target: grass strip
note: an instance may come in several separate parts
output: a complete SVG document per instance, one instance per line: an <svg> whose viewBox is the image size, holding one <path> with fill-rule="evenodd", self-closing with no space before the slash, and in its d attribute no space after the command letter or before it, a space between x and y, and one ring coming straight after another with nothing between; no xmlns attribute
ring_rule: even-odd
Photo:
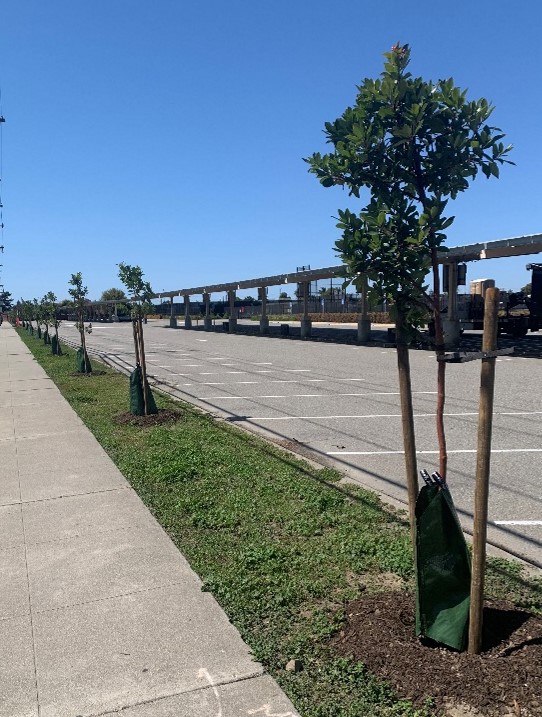
<svg viewBox="0 0 542 717"><path fill-rule="evenodd" d="M191 406L156 393L158 408L182 408L182 419L173 424L143 428L114 423L114 416L128 410L128 378L93 362L104 374L88 377L75 375L75 352L63 346L64 356L52 356L50 348L20 328L19 335L203 580L204 589L212 592L257 658L284 689L303 717L428 717L433 714L429 694L426 708L416 710L409 701L398 699L392 688L368 673L362 663L336 656L328 641L341 625L347 603L365 591L413 588L413 571L408 526L405 515L384 506L375 494L355 487L339 485L340 474L305 462L240 429L201 413ZM490 559L486 579L486 597L505 598L533 612L542 612L542 582L524 575L518 563ZM294 674L283 669L293 657L301 661L303 670Z"/></svg>

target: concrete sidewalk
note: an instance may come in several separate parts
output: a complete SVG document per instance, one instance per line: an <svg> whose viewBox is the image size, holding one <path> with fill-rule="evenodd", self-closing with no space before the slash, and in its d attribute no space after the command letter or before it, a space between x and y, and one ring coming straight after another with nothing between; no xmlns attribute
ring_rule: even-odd
<svg viewBox="0 0 542 717"><path fill-rule="evenodd" d="M122 717L294 717L298 714L272 678L252 659L248 648L212 596L201 591L200 580L69 405L7 322L0 327L0 598L0 717L86 717L121 713Z"/></svg>

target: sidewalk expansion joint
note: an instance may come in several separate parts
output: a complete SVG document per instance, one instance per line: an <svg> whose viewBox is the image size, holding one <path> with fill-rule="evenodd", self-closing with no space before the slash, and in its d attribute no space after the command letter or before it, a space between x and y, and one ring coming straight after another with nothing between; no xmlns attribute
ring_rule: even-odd
<svg viewBox="0 0 542 717"><path fill-rule="evenodd" d="M186 584L186 579L184 580L169 582L154 586L116 594L105 597L71 603L46 609L36 610L33 612L37 615L50 613L62 610L66 610L77 607L99 603L140 594L147 593Z"/></svg>
<svg viewBox="0 0 542 717"><path fill-rule="evenodd" d="M142 522L118 527L99 529L90 529L84 532L43 540L26 542L28 546L37 546L57 544L73 540L87 538L100 535L106 535L141 529L160 531L159 527L157 527L147 518L142 518ZM1 551L10 548L0 548Z"/></svg>
<svg viewBox="0 0 542 717"><path fill-rule="evenodd" d="M57 431L51 431L43 433L37 433L30 435L25 435L15 436L15 442L33 440L44 438L48 438L58 436L63 436L78 433L84 429L88 430L84 424L74 429L67 430L65 429L61 429ZM18 406L14 406L13 408L18 408Z"/></svg>
<svg viewBox="0 0 542 717"><path fill-rule="evenodd" d="M204 685L200 687L189 688L158 697L129 704L116 709L87 715L86 717L103 717L109 715L121 714L126 710L135 708L140 706L153 704L179 696L193 694L210 690L214 691L217 688L247 681L265 676L266 672L262 666L260 670L249 673L236 678L226 679Z"/></svg>
<svg viewBox="0 0 542 717"><path fill-rule="evenodd" d="M125 486L121 485L113 488L107 488L79 493L71 493L64 495L53 496L45 498L26 500L14 503L9 505L16 505L20 504L29 505L36 503L41 503L65 499L74 497L79 497L87 495L97 495L103 493L107 493L128 490L134 490L129 484Z"/></svg>

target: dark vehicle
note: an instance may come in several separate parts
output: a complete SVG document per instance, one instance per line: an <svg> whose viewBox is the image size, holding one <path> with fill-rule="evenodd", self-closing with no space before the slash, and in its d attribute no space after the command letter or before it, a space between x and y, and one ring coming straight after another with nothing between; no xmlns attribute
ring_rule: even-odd
<svg viewBox="0 0 542 717"><path fill-rule="evenodd" d="M542 263L533 263L526 266L527 270L532 270L532 287L530 296L520 292L500 292L499 318L498 333L511 335L518 338L526 335L528 331L535 332L542 328ZM480 293L462 296L458 307L462 330L483 330L484 300Z"/></svg>

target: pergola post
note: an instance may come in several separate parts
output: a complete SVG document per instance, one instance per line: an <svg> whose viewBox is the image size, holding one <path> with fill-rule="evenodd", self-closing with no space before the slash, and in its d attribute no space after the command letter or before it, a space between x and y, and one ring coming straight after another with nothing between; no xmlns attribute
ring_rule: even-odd
<svg viewBox="0 0 542 717"><path fill-rule="evenodd" d="M177 328L177 319L175 314L174 303L174 298L175 297L171 296L170 303L170 315L169 324L170 328Z"/></svg>
<svg viewBox="0 0 542 717"><path fill-rule="evenodd" d="M457 314L457 295L458 279L457 262L451 262L446 265L448 269L448 306L447 315L442 316L442 321L444 336L444 344L446 349L454 349L458 348L460 337L460 323Z"/></svg>
<svg viewBox="0 0 542 717"><path fill-rule="evenodd" d="M204 331L212 331L212 319L210 313L210 293L204 293L203 296L205 309L204 324Z"/></svg>
<svg viewBox="0 0 542 717"><path fill-rule="evenodd" d="M358 320L357 335L357 339L358 343L364 343L368 342L370 338L371 324L368 314L368 283L366 275L362 276L361 297L361 313Z"/></svg>
<svg viewBox="0 0 542 717"><path fill-rule="evenodd" d="M267 287L264 286L259 289L260 295L261 295L262 307L260 322L260 334L265 335L269 333L269 319L267 315Z"/></svg>
<svg viewBox="0 0 542 717"><path fill-rule="evenodd" d="M309 316L308 307L309 291L310 283L306 281L302 282L303 292L303 317L300 323L300 330L301 338L307 338L311 336L312 330L312 322Z"/></svg>
<svg viewBox="0 0 542 717"><path fill-rule="evenodd" d="M190 314L190 296L186 294L184 296L185 315L184 324L185 329L192 329L192 320Z"/></svg>
<svg viewBox="0 0 542 717"><path fill-rule="evenodd" d="M237 311L235 307L236 290L231 290L228 292L229 300L229 333L235 333L237 326Z"/></svg>

